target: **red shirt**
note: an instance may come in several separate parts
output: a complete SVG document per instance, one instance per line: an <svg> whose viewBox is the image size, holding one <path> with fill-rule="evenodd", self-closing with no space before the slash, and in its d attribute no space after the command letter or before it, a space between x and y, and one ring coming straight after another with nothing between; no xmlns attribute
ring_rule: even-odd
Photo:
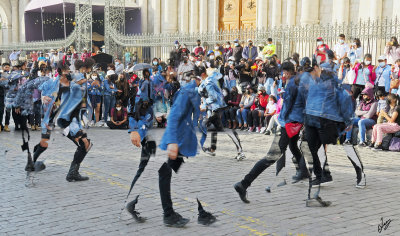
<svg viewBox="0 0 400 236"><path fill-rule="evenodd" d="M327 44L323 44L319 46L317 46L316 52L316 56L321 58L320 62L321 64L325 62L326 60L326 53L329 49L329 46Z"/></svg>

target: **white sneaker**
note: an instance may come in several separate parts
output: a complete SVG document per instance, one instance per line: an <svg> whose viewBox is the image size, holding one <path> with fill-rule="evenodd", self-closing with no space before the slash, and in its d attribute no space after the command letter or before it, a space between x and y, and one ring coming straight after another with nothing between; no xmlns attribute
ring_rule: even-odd
<svg viewBox="0 0 400 236"><path fill-rule="evenodd" d="M238 153L237 157L235 158L239 161L240 161L246 158L246 157L243 152L242 153Z"/></svg>
<svg viewBox="0 0 400 236"><path fill-rule="evenodd" d="M266 127L262 127L259 133L262 133L260 134L265 133L266 129Z"/></svg>
<svg viewBox="0 0 400 236"><path fill-rule="evenodd" d="M258 126L256 129L256 133L260 133L260 128Z"/></svg>
<svg viewBox="0 0 400 236"><path fill-rule="evenodd" d="M70 130L69 126L63 130L63 134L64 136L68 136Z"/></svg>

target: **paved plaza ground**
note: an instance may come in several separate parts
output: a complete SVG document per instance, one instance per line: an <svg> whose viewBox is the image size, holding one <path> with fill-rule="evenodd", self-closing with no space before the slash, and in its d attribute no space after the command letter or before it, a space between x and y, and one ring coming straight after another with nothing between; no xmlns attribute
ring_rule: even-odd
<svg viewBox="0 0 400 236"><path fill-rule="evenodd" d="M306 208L307 183L289 184L279 188L273 186L271 194L265 191L265 187L279 183L283 178L290 179L294 172L294 167L288 157L286 170L276 179L274 166L261 175L248 190L249 204L242 203L233 188L233 184L240 180L266 152L272 137L258 134L239 133L248 159L241 162L234 160L235 148L227 135L219 134L217 155L213 158L202 153L197 157L188 159L177 175L173 174L172 187L172 195L176 211L192 220L184 229L163 227L161 206L158 187L158 169L166 159L166 152L158 150L156 157L152 158L134 189L130 199L140 193L137 210L149 220L141 225L133 221L125 211L120 219L120 212L131 181L137 169L140 152L130 144L129 136L126 131L114 131L104 128L91 128L87 133L95 144L81 166L81 173L90 177L89 181L77 183L70 183L64 180L75 150L74 145L58 131L53 132L50 148L43 154L48 169L36 174L35 180L36 186L32 188L25 188L25 175L26 153L21 152L21 133L0 133L0 235L259 235L400 235L400 153L388 152L375 152L369 149L360 149L367 179L367 189L355 189L355 173L341 146L329 146L328 157L334 181L329 187L322 187L321 194L324 200L333 201L332 207L324 208ZM202 201L206 210L215 214L219 220L210 227L197 225L197 210L196 197ZM39 141L40 132L32 132L31 148ZM382 223L391 220L386 230L378 231L378 226ZM159 141L164 130L156 129L152 132Z"/></svg>

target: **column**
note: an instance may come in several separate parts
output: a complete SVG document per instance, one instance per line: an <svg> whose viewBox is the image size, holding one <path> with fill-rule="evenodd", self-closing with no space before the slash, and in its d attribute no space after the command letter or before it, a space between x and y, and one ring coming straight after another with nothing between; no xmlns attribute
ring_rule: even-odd
<svg viewBox="0 0 400 236"><path fill-rule="evenodd" d="M141 23L142 33L147 33L148 31L148 0L139 0L139 4L141 8Z"/></svg>
<svg viewBox="0 0 400 236"><path fill-rule="evenodd" d="M199 20L200 20L199 25L200 32L207 32L208 28L208 7L208 2L209 1L201 0L199 2L199 15L200 13Z"/></svg>
<svg viewBox="0 0 400 236"><path fill-rule="evenodd" d="M218 29L218 25L219 7L219 1L215 0L208 0L208 22L207 31L212 32L217 31Z"/></svg>
<svg viewBox="0 0 400 236"><path fill-rule="evenodd" d="M398 1L394 0L393 3L393 13L392 18L395 19L393 18L397 17L399 23L400 19L400 1Z"/></svg>
<svg viewBox="0 0 400 236"><path fill-rule="evenodd" d="M382 11L382 0L366 0L362 2L362 5L360 2L359 9L359 19L362 20L366 20L370 19L372 20L381 19Z"/></svg>
<svg viewBox="0 0 400 236"><path fill-rule="evenodd" d="M13 0L12 2L11 0L12 8L12 38L13 42L19 42L19 13L18 4L18 0Z"/></svg>
<svg viewBox="0 0 400 236"><path fill-rule="evenodd" d="M178 31L178 14L177 16L178 10L178 1L176 0L164 0L162 1L164 5L162 7L163 11L162 12L162 23L163 21L162 28L162 32L165 33L174 33Z"/></svg>
<svg viewBox="0 0 400 236"><path fill-rule="evenodd" d="M189 32L192 33L197 33L199 30L199 0L190 0L190 17Z"/></svg>
<svg viewBox="0 0 400 236"><path fill-rule="evenodd" d="M153 11L154 23L154 34L160 34L161 32L161 0L152 0Z"/></svg>
<svg viewBox="0 0 400 236"><path fill-rule="evenodd" d="M281 25L281 0L272 0L272 16L271 23L272 27L279 26Z"/></svg>
<svg viewBox="0 0 400 236"><path fill-rule="evenodd" d="M189 30L189 0L180 0L180 15L179 13L180 20L179 31L182 32L188 32Z"/></svg>
<svg viewBox="0 0 400 236"><path fill-rule="evenodd" d="M297 1L295 0L287 0L287 9L286 24L290 26L294 26L296 23L296 17Z"/></svg>
<svg viewBox="0 0 400 236"><path fill-rule="evenodd" d="M350 0L333 0L333 6L334 6L332 10L332 22L335 23L335 22L340 24L343 23L348 23L349 21L350 4Z"/></svg>
<svg viewBox="0 0 400 236"><path fill-rule="evenodd" d="M318 24L319 22L319 0L302 0L301 13L300 23L303 25L310 24Z"/></svg>
<svg viewBox="0 0 400 236"><path fill-rule="evenodd" d="M267 28L268 26L268 0L257 0L257 28L260 29Z"/></svg>

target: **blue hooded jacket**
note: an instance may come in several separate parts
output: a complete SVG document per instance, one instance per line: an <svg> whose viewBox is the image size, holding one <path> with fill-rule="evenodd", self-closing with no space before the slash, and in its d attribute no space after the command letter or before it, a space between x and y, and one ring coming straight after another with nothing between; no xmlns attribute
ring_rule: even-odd
<svg viewBox="0 0 400 236"><path fill-rule="evenodd" d="M195 81L191 81L180 89L177 93L168 118L168 124L159 146L163 150L167 150L168 144L175 143L179 145L179 153L188 157L195 156L197 152L197 146L198 148L196 133L196 129L200 112L200 97L197 91L197 86Z"/></svg>

